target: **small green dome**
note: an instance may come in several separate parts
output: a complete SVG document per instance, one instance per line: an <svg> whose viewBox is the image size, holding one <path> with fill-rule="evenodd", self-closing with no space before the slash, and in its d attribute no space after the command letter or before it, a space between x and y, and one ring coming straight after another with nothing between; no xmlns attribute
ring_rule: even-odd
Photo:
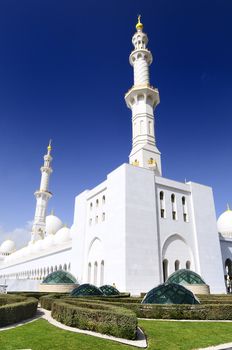
<svg viewBox="0 0 232 350"><path fill-rule="evenodd" d="M206 284L202 278L198 274L193 271L186 269L181 269L177 271L176 271L172 274L169 277L166 282L167 283L175 283L183 285L190 284L197 284L204 285Z"/></svg>
<svg viewBox="0 0 232 350"><path fill-rule="evenodd" d="M92 296L104 296L103 292L97 287L91 284L83 284L73 290L70 295L75 297Z"/></svg>
<svg viewBox="0 0 232 350"><path fill-rule="evenodd" d="M114 287L110 285L104 285L99 288L103 293L105 296L116 295L120 295L120 292Z"/></svg>
<svg viewBox="0 0 232 350"><path fill-rule="evenodd" d="M166 283L158 286L152 289L147 293L142 301L142 304L197 304L201 303L199 301L190 290L186 289L185 287L178 284L172 283Z"/></svg>
<svg viewBox="0 0 232 350"><path fill-rule="evenodd" d="M56 271L55 271L46 276L42 283L43 284L73 284L77 283L76 278L71 274L66 271L60 270Z"/></svg>

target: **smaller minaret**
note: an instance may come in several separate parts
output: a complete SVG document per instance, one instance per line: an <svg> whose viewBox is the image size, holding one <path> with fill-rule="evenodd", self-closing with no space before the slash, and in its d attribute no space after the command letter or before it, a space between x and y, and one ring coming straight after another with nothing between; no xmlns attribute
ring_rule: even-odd
<svg viewBox="0 0 232 350"><path fill-rule="evenodd" d="M155 131L154 109L159 103L159 94L158 89L150 85L149 67L153 60L152 53L147 49L148 37L143 31L143 25L140 20L140 16L138 16L138 22L136 26L136 33L133 35L132 42L134 46L134 50L130 53L129 61L134 70L134 84L130 90L126 93L125 98L127 106L132 110L132 149L129 158L131 164L154 170L157 175L161 176L161 164L160 153L156 146Z"/></svg>
<svg viewBox="0 0 232 350"><path fill-rule="evenodd" d="M34 221L32 228L31 239L33 242L39 239L44 238L45 234L45 228L46 212L48 200L52 197L52 193L48 191L49 181L50 174L52 173L51 162L52 162L51 151L52 150L51 143L51 139L47 148L47 153L44 157L44 164L41 168L41 176L40 189L35 192L34 194L36 198L37 204L36 202L36 207Z"/></svg>

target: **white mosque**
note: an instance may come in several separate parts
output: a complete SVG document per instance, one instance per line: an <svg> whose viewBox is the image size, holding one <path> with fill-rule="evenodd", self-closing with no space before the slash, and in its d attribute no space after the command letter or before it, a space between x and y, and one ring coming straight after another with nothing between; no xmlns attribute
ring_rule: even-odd
<svg viewBox="0 0 232 350"><path fill-rule="evenodd" d="M132 40L134 47L129 59L134 71L134 84L125 95L126 104L132 112L132 148L129 158L129 164L123 164L107 175L105 180L93 189L85 191L76 196L73 226L69 228L65 227L59 218L53 214L46 216L47 204L52 195L49 189L49 179L52 172L51 142L49 144L42 168L40 188L35 192L36 202L35 216L30 239L27 246L17 250L13 241L7 240L0 245L0 283L7 283L9 290L38 290L40 281L50 272L61 269L71 272L77 279L79 283L89 282L99 286L103 284L115 284L119 290L130 292L135 295L145 292L166 280L171 273L181 268L191 269L201 275L210 288L212 293L225 293L225 275L229 272L232 276L232 211L229 209L219 217L217 226L212 188L192 182L177 182L162 176L161 155L156 145L154 111L159 102L159 90L150 84L149 69L153 59L152 54L147 48L148 40L139 17Z"/></svg>

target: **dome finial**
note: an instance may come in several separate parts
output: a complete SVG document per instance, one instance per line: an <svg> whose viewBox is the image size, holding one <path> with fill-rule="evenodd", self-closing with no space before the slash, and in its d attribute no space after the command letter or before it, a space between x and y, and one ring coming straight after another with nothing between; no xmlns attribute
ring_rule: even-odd
<svg viewBox="0 0 232 350"><path fill-rule="evenodd" d="M143 27L143 25L140 20L141 20L141 15L138 15L138 21L136 25L136 26L137 31L142 31Z"/></svg>
<svg viewBox="0 0 232 350"><path fill-rule="evenodd" d="M51 152L52 148L51 146L52 140L50 138L49 143L49 144L47 148L48 152Z"/></svg>
<svg viewBox="0 0 232 350"><path fill-rule="evenodd" d="M231 210L229 204L227 202L227 210L230 211Z"/></svg>

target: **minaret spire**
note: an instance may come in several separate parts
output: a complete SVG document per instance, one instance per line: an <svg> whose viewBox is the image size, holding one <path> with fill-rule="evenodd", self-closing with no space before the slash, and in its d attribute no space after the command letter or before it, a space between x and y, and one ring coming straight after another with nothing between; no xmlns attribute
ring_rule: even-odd
<svg viewBox="0 0 232 350"><path fill-rule="evenodd" d="M139 15L137 24L136 25L136 33L133 35L132 42L134 46L134 50L130 53L129 61L134 70L134 84L130 90L126 93L125 98L127 106L132 110L132 126L133 136L132 149L129 158L131 164L154 170L157 175L161 175L161 164L160 153L156 146L156 143L154 129L154 109L160 103L158 89L150 86L149 67L153 59L151 52L147 49L148 37L143 31L143 25L141 22L141 15Z"/></svg>
<svg viewBox="0 0 232 350"><path fill-rule="evenodd" d="M36 198L36 207L34 221L32 229L32 236L31 240L34 241L45 237L45 226L46 212L48 200L52 197L52 193L48 191L49 185L49 179L52 172L51 164L52 160L51 152L52 150L51 141L50 139L47 149L47 154L44 155L44 164L41 168L41 176L40 189L35 192L34 194Z"/></svg>

